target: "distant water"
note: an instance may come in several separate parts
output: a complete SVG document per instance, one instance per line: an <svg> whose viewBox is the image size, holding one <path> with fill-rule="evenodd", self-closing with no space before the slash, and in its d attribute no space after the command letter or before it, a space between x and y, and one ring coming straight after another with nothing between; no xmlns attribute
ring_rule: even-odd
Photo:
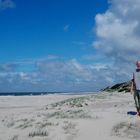
<svg viewBox="0 0 140 140"><path fill-rule="evenodd" d="M35 95L33 96L42 95L53 94L62 93L60 92L10 92L6 93L0 93L0 96L30 96Z"/></svg>
<svg viewBox="0 0 140 140"><path fill-rule="evenodd" d="M95 91L91 92L68 92L62 93L64 92L58 94L65 95L83 95L94 94L101 93L98 91L95 92Z"/></svg>
<svg viewBox="0 0 140 140"><path fill-rule="evenodd" d="M2 93L1 91L0 96L30 96L34 95L32 96L43 95L53 94L68 95L78 95L91 94L95 94L99 92L9 92L5 93L7 92Z"/></svg>

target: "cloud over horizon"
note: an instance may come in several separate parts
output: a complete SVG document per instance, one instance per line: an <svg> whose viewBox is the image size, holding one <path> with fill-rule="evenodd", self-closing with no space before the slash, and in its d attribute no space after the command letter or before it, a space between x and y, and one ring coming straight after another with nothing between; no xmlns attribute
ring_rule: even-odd
<svg viewBox="0 0 140 140"><path fill-rule="evenodd" d="M56 57L56 59L41 59L37 60L33 63L30 65L34 65L35 69L32 71L26 71L20 70L20 67L23 67L24 63L16 65L12 64L7 64L7 66L4 66L5 69L0 70L0 88L1 92L6 90L11 91L93 91L98 90L105 86L112 83L113 81L111 74L107 69L111 69L111 66L104 64L81 64L78 60L74 59L67 60L61 59L60 59ZM113 75L117 77L117 74ZM6 87L3 85L7 85ZM3 68L3 64L2 66L1 67Z"/></svg>

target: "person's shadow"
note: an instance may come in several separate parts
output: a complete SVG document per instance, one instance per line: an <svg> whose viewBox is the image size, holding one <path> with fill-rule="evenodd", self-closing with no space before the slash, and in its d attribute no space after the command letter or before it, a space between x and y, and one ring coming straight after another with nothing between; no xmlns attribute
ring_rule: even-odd
<svg viewBox="0 0 140 140"><path fill-rule="evenodd" d="M138 113L134 111L128 111L127 114L130 115L136 115Z"/></svg>

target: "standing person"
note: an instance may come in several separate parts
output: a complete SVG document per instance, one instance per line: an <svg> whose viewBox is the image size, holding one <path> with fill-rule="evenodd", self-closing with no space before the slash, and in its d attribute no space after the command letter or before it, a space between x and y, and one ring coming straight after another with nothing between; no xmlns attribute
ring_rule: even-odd
<svg viewBox="0 0 140 140"><path fill-rule="evenodd" d="M133 78L131 84L131 93L134 97L136 107L137 111L137 115L140 116L140 61L139 59L136 63L137 68L136 69L134 73L133 74Z"/></svg>

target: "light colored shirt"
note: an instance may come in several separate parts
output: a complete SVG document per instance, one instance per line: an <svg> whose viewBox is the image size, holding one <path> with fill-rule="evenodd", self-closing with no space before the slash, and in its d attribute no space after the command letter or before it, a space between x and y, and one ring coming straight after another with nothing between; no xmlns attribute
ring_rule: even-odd
<svg viewBox="0 0 140 140"><path fill-rule="evenodd" d="M136 89L139 90L140 90L140 70L139 72L135 71L137 72L134 72L134 81L136 85Z"/></svg>

